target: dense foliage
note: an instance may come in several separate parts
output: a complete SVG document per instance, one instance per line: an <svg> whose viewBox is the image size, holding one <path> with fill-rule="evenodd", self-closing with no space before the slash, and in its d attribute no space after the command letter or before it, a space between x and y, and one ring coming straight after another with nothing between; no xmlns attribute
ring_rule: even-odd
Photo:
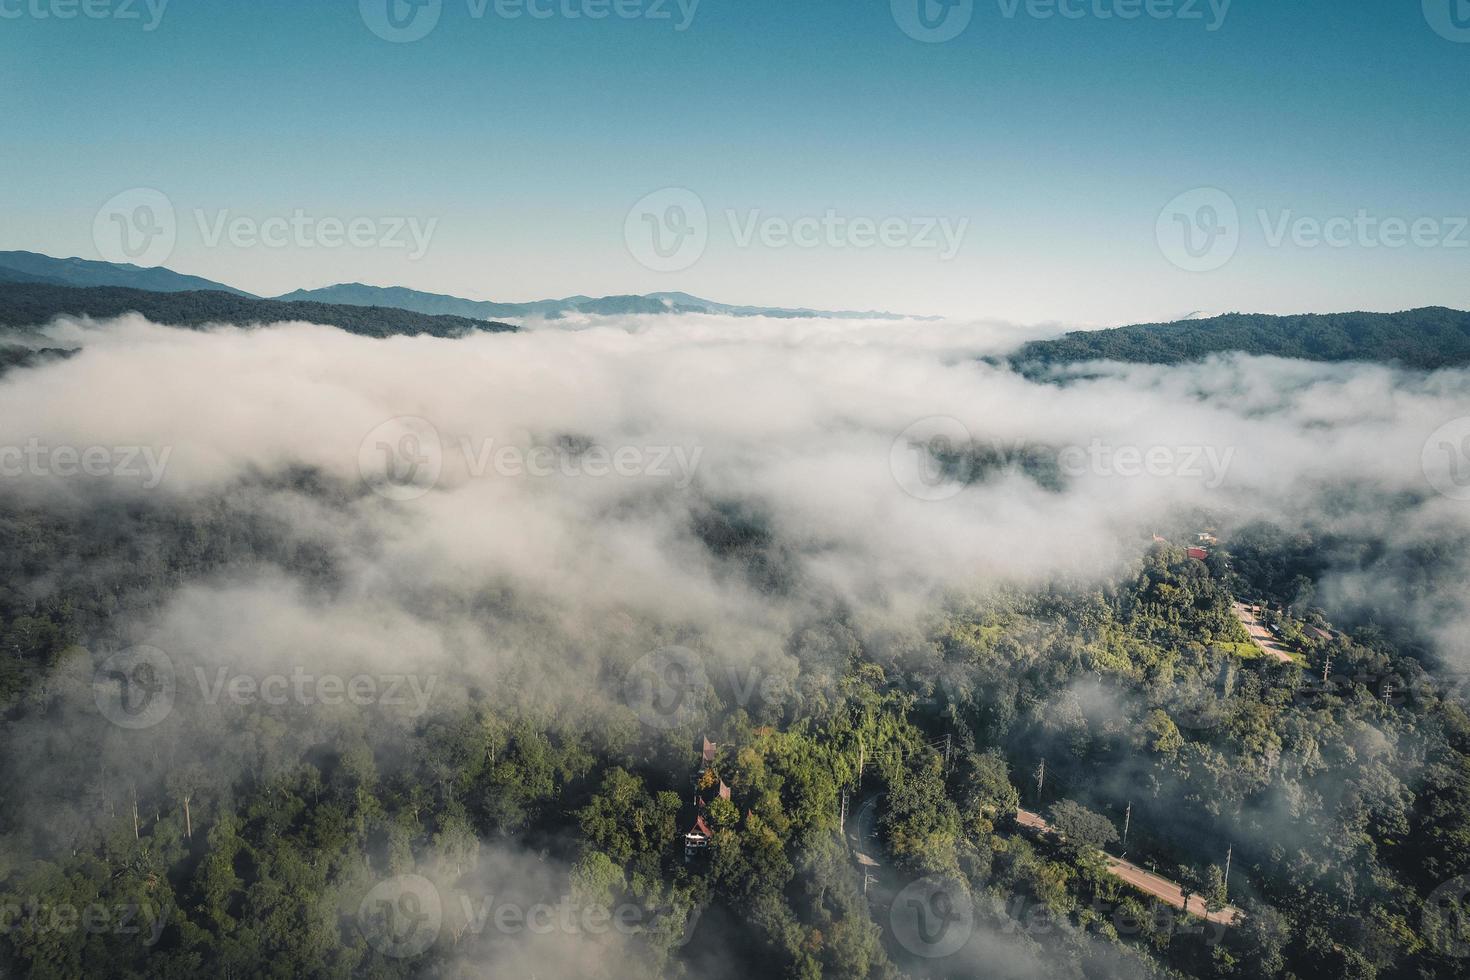
<svg viewBox="0 0 1470 980"><path fill-rule="evenodd" d="M476 331L515 331L512 325L452 316L433 316L384 307L354 307L312 302L280 302L215 291L155 292L120 287L72 288L32 283L0 283L0 326L23 328L44 324L59 316L117 317L128 313L139 313L155 323L196 328L211 323L265 323L301 321L338 327L351 333L371 337L426 335L438 337L457 337Z"/></svg>
<svg viewBox="0 0 1470 980"><path fill-rule="evenodd" d="M97 731L79 712L97 655L124 642L117 630L180 585L223 570L275 565L327 595L339 586L336 554L294 538L280 520L231 500L42 509L9 502L0 516L0 698L6 706L4 796L0 804L0 908L14 910L0 934L0 964L34 977L479 975L507 940L448 900L435 944L415 956L387 956L362 926L362 896L390 875L420 874L447 895L506 894L547 868L552 890L600 907L636 908L644 926L617 952L576 964L579 976L739 974L804 978L984 974L990 959L924 959L895 939L890 926L904 888L930 875L958 883L973 904L977 940L1014 975L1405 978L1461 976L1460 909L1427 900L1470 868L1470 721L1456 700L1373 629L1303 644L1306 669L1250 654L1230 601L1271 558L1267 530L1252 531L1249 562L1190 560L1182 549L1157 542L1114 584L957 597L923 628L881 637L861 631L838 609L791 635L788 652L798 671L753 700L713 666L694 710L666 729L642 726L624 704L599 705L591 692L619 688L621 665L605 663L573 711L538 707L516 672L414 721L260 706L208 722L182 717L148 732ZM1098 848L1120 849L1220 907L1228 900L1247 914L1240 926L1202 928L1107 874ZM730 561L770 566L755 518L726 515L704 534ZM132 910L144 933L56 927L44 908ZM707 798L708 852L686 862L683 845L695 795ZM1015 823L1017 806L1047 813L1063 838L1034 837ZM341 491L299 475L291 489L345 505ZM864 848L879 857L866 882L852 855ZM712 765L700 776L702 736L718 743ZM229 749L197 760L190 746L222 744Z"/></svg>
<svg viewBox="0 0 1470 980"><path fill-rule="evenodd" d="M1175 364L1199 360L1213 353L1235 352L1319 361L1359 361L1394 362L1411 368L1436 369L1470 364L1470 313L1441 308L1427 308L1391 314L1354 313L1288 316L1234 313L1213 318L1070 333L1060 339L1028 343L1012 357L1012 363L1028 369L1098 360L1156 364Z"/></svg>

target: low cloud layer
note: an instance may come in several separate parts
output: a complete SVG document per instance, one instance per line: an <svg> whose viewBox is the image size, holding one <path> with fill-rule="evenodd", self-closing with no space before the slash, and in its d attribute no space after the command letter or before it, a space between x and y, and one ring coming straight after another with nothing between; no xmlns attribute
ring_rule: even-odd
<svg viewBox="0 0 1470 980"><path fill-rule="evenodd" d="M1464 532L1470 512L1429 485L1422 461L1429 435L1470 406L1470 375L1461 370L1425 375L1366 365L1328 365L1234 356L1186 367L1091 366L1058 384L1034 382L979 358L1011 348L1026 331L987 324L751 320L700 316L588 321L536 327L519 335L371 340L305 324L183 332L129 318L97 325L53 324L50 336L85 348L76 358L14 373L0 383L0 446L13 447L5 484L12 492L62 499L114 492L196 498L296 470L315 471L349 491L341 507L282 492L270 504L303 535L340 544L361 601L423 589L464 595L492 582L572 616L622 609L668 622L781 623L795 594L881 610L922 603L948 587L1107 575L1137 553L1139 537L1191 508L1237 523L1264 517L1290 527L1316 521L1372 530L1401 543ZM795 587L776 601L730 575L696 530L711 511L760 525L762 547L780 554ZM933 448L981 452L948 474L928 457Z"/></svg>
<svg viewBox="0 0 1470 980"><path fill-rule="evenodd" d="M5 767L31 788L30 838L64 849L86 832L85 806L109 806L195 757L208 761L215 785L288 767L335 724L392 742L428 716L454 713L472 688L541 707L574 705L563 723L637 725L616 679L656 648L688 643L739 677L772 677L800 686L792 650L804 624L840 614L882 657L924 662L920 626L947 594L1058 582L1089 586L1128 569L1156 532L1177 533L1210 521L1224 532L1257 520L1375 543L1370 561L1331 556L1316 598L1334 615L1390 615L1413 625L1434 655L1467 669L1469 508L1426 462L1438 448L1431 436L1470 409L1470 374L1228 356L1189 366L1089 365L1030 380L993 360L1037 332L998 324L799 321L695 316L561 321L511 335L373 340L310 324L180 331L133 318L47 327L48 343L81 349L74 357L15 370L0 379L0 490L9 506L73 519L83 513L135 548L148 549L147 521L174 514L240 527L240 551L180 581L143 581L86 643L92 657L68 663L47 686L51 716L17 728ZM96 663L161 653L171 677L166 721L137 732L93 700ZM565 941L494 933L464 960L584 973L617 950L620 936ZM534 868L534 855L486 852L483 892L504 895L507 881L540 881L553 899L565 872ZM1014 976L1035 972L1026 946L982 930L979 958L1005 957ZM277 706L304 707L302 729L255 739L256 716ZM1388 575L1399 557L1429 550L1444 563L1429 584ZM50 571L13 586L41 599L59 586ZM80 563L112 590L127 570ZM801 670L822 670L824 653L808 651Z"/></svg>

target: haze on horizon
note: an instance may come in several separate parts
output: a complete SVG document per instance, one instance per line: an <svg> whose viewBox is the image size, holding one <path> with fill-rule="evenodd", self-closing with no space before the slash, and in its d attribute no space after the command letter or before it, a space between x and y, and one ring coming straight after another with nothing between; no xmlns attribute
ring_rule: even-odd
<svg viewBox="0 0 1470 980"><path fill-rule="evenodd" d="M1470 203L1462 192L1470 116L1455 80L1470 66L1470 31L1459 28L1448 3L1154 3L1132 20L1128 1L933 4L927 26L902 3L624 0L599 20L597 2L431 2L420 9L387 1L309 5L268 0L245 7L207 0L97 5L64 20L64 5L29 1L0 8L0 99L4 114L1 248L162 265L265 295L352 281L503 301L679 290L730 303L1102 324L1170 319L1198 310L1290 313L1470 306Z"/></svg>

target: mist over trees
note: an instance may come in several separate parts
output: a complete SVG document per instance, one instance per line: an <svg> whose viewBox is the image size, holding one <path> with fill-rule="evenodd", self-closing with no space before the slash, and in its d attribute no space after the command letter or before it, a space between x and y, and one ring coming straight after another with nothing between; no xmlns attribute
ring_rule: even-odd
<svg viewBox="0 0 1470 980"><path fill-rule="evenodd" d="M160 391L176 460L158 488L23 473L0 486L0 965L24 976L239 976L920 977L1452 977L1463 973L1470 846L1470 723L1456 679L1457 574L1470 536L1449 502L1372 467L1375 455L1408 438L1388 424L1350 444L1358 410L1417 434L1432 386L1381 371L1312 375L1313 401L1237 404L1230 379L1145 373L1058 389L990 370L954 353L877 357L814 341L786 372L756 347L789 355L787 330L753 322L738 346L701 325L578 335L507 334L397 349L323 329L184 332L120 325L67 360L17 366L0 384L8 416L53 443L160 421L146 396ZM908 407L873 415L918 385L928 398L997 387L1025 425L1055 398L1060 420L1198 415L1265 458L1218 492L1057 469L1050 447L1081 438L1056 427L1024 448L935 444L924 461L956 491L951 503L915 499L887 468ZM463 416L528 427L571 463L665 426L699 425L710 456L686 487L671 476L607 481L451 473L417 500L390 499L358 472L357 445L385 412L356 401L397 384L418 393L452 448ZM1111 874L1108 854L1175 881L1213 916L1189 915ZM103 382L124 385L81 423L36 401ZM196 377L223 402L271 407L228 432L186 395ZM571 358L585 390L634 392L572 413L557 371ZM1253 642L1235 602L1254 605L1292 651L1283 661ZM1293 480L1298 437L1327 447ZM360 420L292 410L319 403Z"/></svg>

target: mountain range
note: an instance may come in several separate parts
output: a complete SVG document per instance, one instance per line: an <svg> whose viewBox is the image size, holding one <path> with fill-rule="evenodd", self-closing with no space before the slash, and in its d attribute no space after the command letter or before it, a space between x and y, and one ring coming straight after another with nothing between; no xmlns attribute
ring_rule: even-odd
<svg viewBox="0 0 1470 980"><path fill-rule="evenodd" d="M836 312L727 305L676 292L595 298L583 296L521 304L482 302L400 288L346 284L266 299L204 279L167 270L70 258L58 259L29 252L0 252L0 326L16 329L41 325L60 315L110 317L133 311L164 324L195 327L208 323L262 323L300 320L335 326L366 336L428 335L450 337L477 331L511 331L518 327L503 321L585 315L699 313L741 316L910 319L891 314ZM1099 360L1167 364L1197 361L1216 353L1236 352L1320 361L1376 361L1425 370L1470 365L1470 313L1437 307L1393 313L1348 313L1288 316L1234 313L1216 316L1197 312L1177 321L1078 332L1025 345L1007 360L1028 374L1048 373L1054 366Z"/></svg>
<svg viewBox="0 0 1470 980"><path fill-rule="evenodd" d="M582 295L522 303L480 301L398 287L381 287L352 283L289 293L272 299L279 302L389 308L436 316L451 316L482 320L542 318L556 319L571 315L709 314L790 318L877 319L910 319L902 315L885 312L830 311L723 304L679 292L592 297ZM77 287L123 287L153 292L216 291L254 299L266 299L221 283L164 269L72 258L60 259L28 251L0 251L0 283L30 283Z"/></svg>

